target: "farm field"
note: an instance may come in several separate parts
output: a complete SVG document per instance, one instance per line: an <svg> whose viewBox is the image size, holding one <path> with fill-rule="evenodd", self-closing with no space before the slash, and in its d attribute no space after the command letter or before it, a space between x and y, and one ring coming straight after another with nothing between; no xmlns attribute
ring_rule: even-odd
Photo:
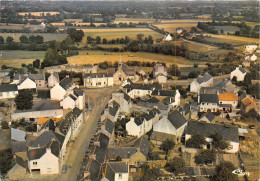
<svg viewBox="0 0 260 181"><path fill-rule="evenodd" d="M191 31L189 30L193 27L197 27L197 22L174 22L176 23L155 24L154 25L160 29L164 29L166 31L170 33L174 33L176 32L176 28L179 28L180 27L187 31Z"/></svg>
<svg viewBox="0 0 260 181"><path fill-rule="evenodd" d="M122 44L98 44L97 46L104 48L122 48L126 45Z"/></svg>
<svg viewBox="0 0 260 181"><path fill-rule="evenodd" d="M8 25L5 23L0 23L0 29L14 29L18 30L19 29L23 29L24 24L8 24Z"/></svg>
<svg viewBox="0 0 260 181"><path fill-rule="evenodd" d="M81 51L80 50L79 55L76 56L68 57L68 62L71 64L93 64L103 62L105 61L112 62L118 61L121 54L122 60L123 61L127 62L125 61L131 60L129 61L159 62L164 62L167 64L174 64L172 63L181 64L186 64L193 65L193 62L189 61L182 57L177 57L151 53L141 52L134 52L136 53L130 52L112 52L96 51L90 50L92 51Z"/></svg>
<svg viewBox="0 0 260 181"><path fill-rule="evenodd" d="M48 14L52 15L61 14L58 12L47 11L43 12L18 12L18 16L19 15L23 16L31 14L33 16L42 16L42 15L46 16Z"/></svg>
<svg viewBox="0 0 260 181"><path fill-rule="evenodd" d="M175 23L179 24L184 23L182 24L189 23L195 23L197 24L199 22L209 22L212 20L210 19L173 19L171 20L160 20L160 23L166 23L164 24L171 23Z"/></svg>
<svg viewBox="0 0 260 181"><path fill-rule="evenodd" d="M240 29L238 27L234 26L213 26L215 27L215 31L216 30L219 32L221 32L222 29L224 32L225 33L230 32L231 33L235 33L235 31L239 31Z"/></svg>
<svg viewBox="0 0 260 181"><path fill-rule="evenodd" d="M64 34L52 33L0 33L0 36L3 36L4 40L5 39L9 36L13 37L15 42L19 42L19 37L23 35L28 37L28 38L33 35L35 36L40 35L44 37L44 42L51 41L53 40L60 41L64 40L67 36L67 34L63 33Z"/></svg>
<svg viewBox="0 0 260 181"><path fill-rule="evenodd" d="M130 22L135 23L141 23L139 22L143 23L141 22L150 23L154 23L155 21L155 19L137 18L116 18L113 23L116 23L117 24L121 22L122 23L127 23L129 24Z"/></svg>
<svg viewBox="0 0 260 181"><path fill-rule="evenodd" d="M204 36L208 36L207 35L210 37L206 37L206 40L214 42L225 43L231 43L233 45L245 45L251 43L255 43L259 44L259 39L251 38L247 37L243 37L228 35L218 35L208 34L204 34Z"/></svg>
<svg viewBox="0 0 260 181"><path fill-rule="evenodd" d="M33 62L36 58L41 59L44 57L45 53L45 51L30 51L12 50L0 50L0 54L2 55L0 58L0 66L4 65L4 64L8 66L16 67L20 67L22 63L28 64Z"/></svg>
<svg viewBox="0 0 260 181"><path fill-rule="evenodd" d="M184 45L186 46L189 51L197 52L201 52L203 53L211 51L218 50L218 47L216 47L200 43L193 42L191 41L183 40Z"/></svg>

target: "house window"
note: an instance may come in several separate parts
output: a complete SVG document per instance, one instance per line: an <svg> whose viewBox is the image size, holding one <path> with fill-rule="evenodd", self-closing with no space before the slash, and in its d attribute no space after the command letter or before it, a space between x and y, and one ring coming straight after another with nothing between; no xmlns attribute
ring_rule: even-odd
<svg viewBox="0 0 260 181"><path fill-rule="evenodd" d="M119 179L122 179L122 174L119 174Z"/></svg>
<svg viewBox="0 0 260 181"><path fill-rule="evenodd" d="M222 104L222 102L219 103Z"/></svg>
<svg viewBox="0 0 260 181"><path fill-rule="evenodd" d="M201 104L204 105L204 103Z"/></svg>
<svg viewBox="0 0 260 181"><path fill-rule="evenodd" d="M37 162L33 162L33 165L37 165Z"/></svg>

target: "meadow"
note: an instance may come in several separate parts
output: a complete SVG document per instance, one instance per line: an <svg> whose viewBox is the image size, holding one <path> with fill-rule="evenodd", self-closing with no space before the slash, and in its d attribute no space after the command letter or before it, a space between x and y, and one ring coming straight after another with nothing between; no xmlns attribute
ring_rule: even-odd
<svg viewBox="0 0 260 181"><path fill-rule="evenodd" d="M0 50L0 66L4 65L4 64L8 66L15 67L20 67L22 63L28 64L33 62L36 59L43 59L44 55L45 55L45 51L30 51L12 50Z"/></svg>
<svg viewBox="0 0 260 181"><path fill-rule="evenodd" d="M192 27L197 27L197 22L189 22L185 23L181 22L172 22L174 23L157 24L153 24L160 29L164 29L166 31L170 33L174 33L176 32L176 28L179 28L180 27L187 31L190 31Z"/></svg>
<svg viewBox="0 0 260 181"><path fill-rule="evenodd" d="M67 34L63 33L62 34L60 33L61 34L55 33L0 33L0 37L1 36L5 39L9 36L11 36L14 40L15 42L19 42L19 38L23 35L29 38L29 37L33 35L35 36L40 35L44 37L44 42L51 41L53 40L60 41L64 40L67 36Z"/></svg>
<svg viewBox="0 0 260 181"><path fill-rule="evenodd" d="M185 46L190 51L202 53L208 52L216 50L218 50L218 47L208 45L200 43L198 43L186 40L183 40L183 42Z"/></svg>
<svg viewBox="0 0 260 181"><path fill-rule="evenodd" d="M235 33L235 31L239 31L241 29L235 26L213 26L215 27L215 31L216 30L219 32L221 32L222 29L224 32L225 33L229 32L230 33Z"/></svg>
<svg viewBox="0 0 260 181"><path fill-rule="evenodd" d="M152 19L151 17L151 19L145 18L116 18L113 23L116 23L117 24L121 22L122 23L131 23L129 22L136 23L144 23L142 22L149 23L153 23L157 20L156 19Z"/></svg>
<svg viewBox="0 0 260 181"><path fill-rule="evenodd" d="M53 12L49 11L47 12L18 12L17 14L21 16L23 16L31 14L33 16L42 16L42 15L46 16L47 14L54 15L61 14L58 12Z"/></svg>
<svg viewBox="0 0 260 181"><path fill-rule="evenodd" d="M70 57L68 57L68 62L71 64L93 64L102 62L106 61L111 62L119 61L119 58L121 54L122 60L123 61L130 61L159 62L163 62L169 65L174 63L179 64L184 64L193 65L193 62L190 61L182 57L176 56L171 56L159 54L142 52L134 52L136 53L130 52L113 52L95 51L91 50L89 51L81 51L80 50L79 55Z"/></svg>
<svg viewBox="0 0 260 181"><path fill-rule="evenodd" d="M207 37L206 38L207 41L222 43L229 43L235 46L244 45L251 43L255 43L259 44L260 43L259 39L252 38L246 37L235 36L229 35L220 35L208 34L204 34L204 36L209 36Z"/></svg>

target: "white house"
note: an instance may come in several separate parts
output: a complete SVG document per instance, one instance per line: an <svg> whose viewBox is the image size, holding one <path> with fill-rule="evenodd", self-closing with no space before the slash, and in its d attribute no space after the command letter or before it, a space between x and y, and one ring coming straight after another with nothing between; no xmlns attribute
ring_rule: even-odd
<svg viewBox="0 0 260 181"><path fill-rule="evenodd" d="M17 85L13 84L4 84L0 85L0 99L11 99L15 98L18 93Z"/></svg>
<svg viewBox="0 0 260 181"><path fill-rule="evenodd" d="M21 84L24 80L28 78L36 83L36 87L45 87L45 75L43 74L16 74L13 79L12 85L13 84L18 84L22 85Z"/></svg>
<svg viewBox="0 0 260 181"><path fill-rule="evenodd" d="M231 73L230 79L232 80L235 75L237 77L237 81L244 81L245 76L247 72L245 71L247 70L243 69L240 65L239 67L235 67L237 68L233 71Z"/></svg>
<svg viewBox="0 0 260 181"><path fill-rule="evenodd" d="M39 171L40 171L40 174L58 174L59 172L60 165L59 164L59 152L60 146L58 142L54 141L53 141L46 147L35 148L31 149L29 147L28 154L28 167L30 171L30 172Z"/></svg>
<svg viewBox="0 0 260 181"><path fill-rule="evenodd" d="M198 96L199 112L208 112L210 110L212 112L217 112L218 108L219 108L218 103L219 102L218 99L218 94L199 94Z"/></svg>
<svg viewBox="0 0 260 181"><path fill-rule="evenodd" d="M162 133L163 133L166 135L170 135L175 139L178 141L179 141L187 125L187 121L179 112L175 110L176 111L170 112L167 116L163 116L153 127L153 134L157 132ZM152 135L151 141L152 139L155 143L157 141L157 137L156 137ZM167 138L167 136L164 137ZM159 141L161 141L160 139Z"/></svg>
<svg viewBox="0 0 260 181"><path fill-rule="evenodd" d="M150 96L152 92L156 89L160 89L161 87L160 85L156 84L139 84L131 83L133 84L128 84L123 87L124 88L126 93L133 99L138 98L143 98L147 96Z"/></svg>
<svg viewBox="0 0 260 181"><path fill-rule="evenodd" d="M204 76L200 76L196 79L193 80L190 85L190 92L198 93L199 92L201 87L211 87L209 86L213 85L213 77L209 74L207 73L206 72Z"/></svg>
<svg viewBox="0 0 260 181"><path fill-rule="evenodd" d="M258 45L254 44L250 45L246 45L244 46L246 54L247 53L252 53L257 49Z"/></svg>
<svg viewBox="0 0 260 181"><path fill-rule="evenodd" d="M48 87L53 87L57 84L59 83L59 77L58 73L51 73L51 74L48 78Z"/></svg>
<svg viewBox="0 0 260 181"><path fill-rule="evenodd" d="M89 74L85 74L83 75L84 87L102 87L113 86L114 82L113 73L93 73Z"/></svg>
<svg viewBox="0 0 260 181"><path fill-rule="evenodd" d="M257 59L257 57L254 53L253 55L249 55L245 56L245 60L248 61L256 61Z"/></svg>
<svg viewBox="0 0 260 181"><path fill-rule="evenodd" d="M66 77L57 84L52 88L51 88L50 92L50 96L52 100L56 100L60 101L64 99L64 95L65 96L67 92L71 91L75 86L75 85L72 80L67 77Z"/></svg>
<svg viewBox="0 0 260 181"><path fill-rule="evenodd" d="M226 112L224 111L230 111L230 108L234 108L233 109L237 107L238 103L238 95L237 95L234 93L224 92L226 93L219 93L219 106L222 110L222 111ZM229 107L226 106L229 105Z"/></svg>
<svg viewBox="0 0 260 181"><path fill-rule="evenodd" d="M177 29L176 27L176 32L177 34L181 34L183 32L183 28L178 27Z"/></svg>
<svg viewBox="0 0 260 181"><path fill-rule="evenodd" d="M163 39L163 41L172 41L173 38L172 38L170 34L166 34Z"/></svg>
<svg viewBox="0 0 260 181"><path fill-rule="evenodd" d="M167 81L167 72L166 67L159 63L157 63L153 68L153 78L155 79L160 83L166 83Z"/></svg>
<svg viewBox="0 0 260 181"><path fill-rule="evenodd" d="M129 167L128 162L108 162L107 164L106 162L105 168L101 181L128 181L129 179Z"/></svg>
<svg viewBox="0 0 260 181"><path fill-rule="evenodd" d="M36 85L35 81L31 80L30 78L26 78L25 80L20 83L17 87L18 87L18 90L29 89L36 89L37 87L37 83Z"/></svg>
<svg viewBox="0 0 260 181"><path fill-rule="evenodd" d="M70 91L65 95L63 100L60 102L60 106L64 108L62 109L74 109L72 108L77 107L82 110L83 108L84 110L85 102L85 95L84 91L76 87Z"/></svg>
<svg viewBox="0 0 260 181"><path fill-rule="evenodd" d="M148 132L152 129L153 123L157 122L159 119L159 115L160 111L156 109L153 109L149 111L148 112L141 115L137 117L132 117L131 116L130 121L129 120L126 124L126 129L129 135L133 135L139 137L143 136L144 134Z"/></svg>
<svg viewBox="0 0 260 181"><path fill-rule="evenodd" d="M204 122L190 121L188 124L185 134L185 141L187 141L192 135L199 134L205 137L206 141L210 143L209 144L204 146L204 148L211 148L213 139L212 140L211 135L217 133L221 135L222 136L222 140L227 142L230 143L230 147L227 149L223 151L225 151L229 153L237 153L239 150L239 138L238 129L237 127L233 127L229 125L224 125L208 123Z"/></svg>

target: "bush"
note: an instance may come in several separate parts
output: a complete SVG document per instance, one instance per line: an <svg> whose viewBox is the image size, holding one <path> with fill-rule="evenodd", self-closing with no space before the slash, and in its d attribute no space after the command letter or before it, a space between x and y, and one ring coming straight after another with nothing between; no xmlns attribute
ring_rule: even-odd
<svg viewBox="0 0 260 181"><path fill-rule="evenodd" d="M195 163L198 164L208 164L214 162L216 159L216 153L212 150L203 150L203 151L199 153L199 154L195 156Z"/></svg>
<svg viewBox="0 0 260 181"><path fill-rule="evenodd" d="M179 157L175 157L167 164L169 165L172 172L176 174L184 173L185 171L185 162L183 158Z"/></svg>
<svg viewBox="0 0 260 181"><path fill-rule="evenodd" d="M199 134L194 134L196 135L192 135L191 138L186 141L186 146L188 147L201 149L203 145L206 145L207 143L207 142L203 136Z"/></svg>
<svg viewBox="0 0 260 181"><path fill-rule="evenodd" d="M4 174L8 172L8 169L9 171L12 167L12 162L13 156L12 149L8 149L0 151L0 173L4 173Z"/></svg>
<svg viewBox="0 0 260 181"><path fill-rule="evenodd" d="M227 161L223 161L225 162L221 162L218 166L217 164L216 171L216 180L219 181L227 181L225 180L230 181L228 180L233 181L239 180L238 179L238 177L234 174L231 172L235 169L235 165L234 167L233 163Z"/></svg>
<svg viewBox="0 0 260 181"><path fill-rule="evenodd" d="M9 126L7 122L6 121L2 121L1 124L2 129L9 129Z"/></svg>

